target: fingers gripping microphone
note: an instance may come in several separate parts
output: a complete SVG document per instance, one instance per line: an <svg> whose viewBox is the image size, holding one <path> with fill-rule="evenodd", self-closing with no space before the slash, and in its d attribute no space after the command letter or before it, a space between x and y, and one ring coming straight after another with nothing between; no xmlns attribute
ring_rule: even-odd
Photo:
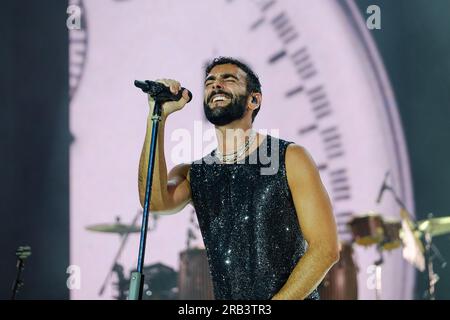
<svg viewBox="0 0 450 320"><path fill-rule="evenodd" d="M182 96L182 92L183 92L185 88L181 88L175 96L168 87L161 83L147 80L143 81L135 80L134 85L142 90L142 91L147 93L154 98L162 102L171 101L176 101L180 100ZM192 93L188 90L189 99L188 102L192 101Z"/></svg>
<svg viewBox="0 0 450 320"><path fill-rule="evenodd" d="M379 204L383 195L384 191L386 190L388 186L387 185L387 181L389 174L390 176L390 171L388 170L385 175L382 186L381 187L378 194L377 200L377 204Z"/></svg>

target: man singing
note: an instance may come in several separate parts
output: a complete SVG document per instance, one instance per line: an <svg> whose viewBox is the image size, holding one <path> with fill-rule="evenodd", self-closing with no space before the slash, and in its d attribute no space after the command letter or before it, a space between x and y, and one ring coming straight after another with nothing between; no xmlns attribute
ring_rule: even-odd
<svg viewBox="0 0 450 320"><path fill-rule="evenodd" d="M186 89L179 101L165 103L159 128L150 211L159 214L177 213L190 202L195 209L206 249L216 299L319 299L317 287L328 271L339 258L337 231L330 201L313 160L304 148L293 143L267 135L256 133L251 126L261 106L262 100L261 86L258 78L246 64L233 58L220 57L214 60L206 67L204 97L204 110L206 118L215 126L218 148L201 159L190 164L178 164L168 174L164 154L164 126L170 114L182 109L189 99ZM147 131L139 166L139 190L141 205L144 201L148 159L154 101L149 97L150 113L147 124ZM169 88L173 94L177 94L181 87L177 80L158 80Z"/></svg>

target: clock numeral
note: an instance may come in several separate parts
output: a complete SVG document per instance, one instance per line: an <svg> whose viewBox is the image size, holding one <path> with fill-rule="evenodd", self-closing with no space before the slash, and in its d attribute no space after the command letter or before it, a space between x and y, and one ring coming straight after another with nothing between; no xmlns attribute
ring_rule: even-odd
<svg viewBox="0 0 450 320"><path fill-rule="evenodd" d="M338 212L335 214L337 227L338 227L338 233L340 234L344 233L345 234L351 233L351 230L348 224L352 218L353 214L354 213L347 211L343 211L345 212Z"/></svg>
<svg viewBox="0 0 450 320"><path fill-rule="evenodd" d="M81 29L74 29L69 32L69 38L70 42L85 42L87 37L86 35L86 31Z"/></svg>
<svg viewBox="0 0 450 320"><path fill-rule="evenodd" d="M298 131L300 135L304 135L311 132L315 130L317 130L318 126L316 124L312 124L312 125L307 126L303 128L299 129L299 131Z"/></svg>
<svg viewBox="0 0 450 320"><path fill-rule="evenodd" d="M296 68L297 73L300 75L303 80L306 80L316 75L317 73L306 47L303 47L291 55L291 58Z"/></svg>
<svg viewBox="0 0 450 320"><path fill-rule="evenodd" d="M272 23L279 37L283 42L286 45L294 40L298 37L298 33L297 32L290 22L288 16L283 12L273 18Z"/></svg>
<svg viewBox="0 0 450 320"><path fill-rule="evenodd" d="M265 22L265 18L263 17L259 19L253 23L250 27L250 31L254 31Z"/></svg>
<svg viewBox="0 0 450 320"><path fill-rule="evenodd" d="M300 85L301 86L296 87L292 89L286 93L286 98L290 98L299 93L303 92L304 88L304 87Z"/></svg>
<svg viewBox="0 0 450 320"><path fill-rule="evenodd" d="M83 71L85 64L86 49L87 35L85 30L70 30L69 35L70 44L69 49L69 58L70 62L69 67L69 93L71 99L73 97L79 84Z"/></svg>
<svg viewBox="0 0 450 320"><path fill-rule="evenodd" d="M262 12L265 12L275 4L277 2L274 0L255 0L256 5L259 7Z"/></svg>
<svg viewBox="0 0 450 320"><path fill-rule="evenodd" d="M313 107L313 111L317 120L321 119L331 114L332 110L330 104L323 88L321 85L320 85L306 92L309 97L309 99Z"/></svg>
<svg viewBox="0 0 450 320"><path fill-rule="evenodd" d="M269 64L273 64L274 63L280 59L286 56L286 54L287 54L285 50L283 50L273 55L269 58Z"/></svg>
<svg viewBox="0 0 450 320"><path fill-rule="evenodd" d="M343 155L344 153L343 146L341 141L341 137L336 127L331 127L321 131L322 142L323 141L326 153L328 158L331 159L339 157Z"/></svg>
<svg viewBox="0 0 450 320"><path fill-rule="evenodd" d="M349 219L353 216L353 212L347 211L342 211L338 212L334 215L338 218L339 216L339 218L344 217L348 219Z"/></svg>
<svg viewBox="0 0 450 320"><path fill-rule="evenodd" d="M337 202L346 200L350 200L350 194L341 194L343 195L334 196L333 199L334 202Z"/></svg>
<svg viewBox="0 0 450 320"><path fill-rule="evenodd" d="M339 169L330 172L330 180L332 191L333 197L333 201L336 202L345 200L349 200L351 197L351 190L348 178L346 169Z"/></svg>

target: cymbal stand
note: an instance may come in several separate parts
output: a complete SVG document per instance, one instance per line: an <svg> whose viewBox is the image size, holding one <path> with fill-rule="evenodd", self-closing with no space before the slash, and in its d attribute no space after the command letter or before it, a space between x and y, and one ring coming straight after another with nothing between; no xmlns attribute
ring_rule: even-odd
<svg viewBox="0 0 450 320"><path fill-rule="evenodd" d="M427 263L428 279L428 288L424 296L431 300L435 300L435 286L439 280L439 276L434 270L434 259L437 258L441 261L441 268L446 268L447 262L433 242L433 237L431 232L428 230L423 233L425 241L425 255ZM427 219L432 219L434 214L429 214Z"/></svg>
<svg viewBox="0 0 450 320"><path fill-rule="evenodd" d="M435 300L435 286L436 284L439 280L439 276L434 272L433 263L433 257L431 252L432 250L432 237L430 233L426 231L425 236L425 248L427 261L428 277L429 283L428 292L428 296L429 300Z"/></svg>
<svg viewBox="0 0 450 320"><path fill-rule="evenodd" d="M117 262L119 259L124 249L128 239L129 233L125 233L120 235L122 236L122 237L120 245L118 250L115 256L111 267L107 275L106 276L104 281L98 293L100 296L103 295L105 289L109 279L111 276L113 272L117 270ZM130 225L135 226L138 219L141 213L139 210L138 212L133 219L132 223Z"/></svg>
<svg viewBox="0 0 450 320"><path fill-rule="evenodd" d="M382 265L384 261L382 250L382 246L381 244L377 244L377 250L379 254L379 258L374 264L376 268L375 269L376 282L375 285L375 292L376 300L381 300L382 286Z"/></svg>

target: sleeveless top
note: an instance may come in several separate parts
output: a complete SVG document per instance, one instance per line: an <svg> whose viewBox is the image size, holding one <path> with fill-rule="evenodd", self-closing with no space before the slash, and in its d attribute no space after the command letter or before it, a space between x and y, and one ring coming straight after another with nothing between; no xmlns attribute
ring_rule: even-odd
<svg viewBox="0 0 450 320"><path fill-rule="evenodd" d="M240 299L257 300L270 299L279 291L306 250L306 242L301 231L286 175L285 158L286 149L290 142L267 135L259 147L244 159L235 164L222 164L212 152L201 159L192 163L190 170L190 183L193 202L206 250L216 299L236 300ZM307 299L319 299L318 293L315 289Z"/></svg>

